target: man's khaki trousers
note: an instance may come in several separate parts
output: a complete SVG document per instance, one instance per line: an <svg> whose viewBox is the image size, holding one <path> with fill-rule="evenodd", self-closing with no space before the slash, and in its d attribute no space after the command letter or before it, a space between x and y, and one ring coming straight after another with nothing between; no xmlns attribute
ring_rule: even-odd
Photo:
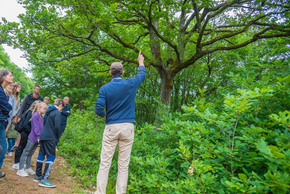
<svg viewBox="0 0 290 194"><path fill-rule="evenodd" d="M128 169L130 161L130 156L133 143L134 139L134 123L118 123L116 124L112 124L106 125L103 136L100 167L98 172L97 179L97 190L94 194L106 194L106 190L108 179L109 170L111 165L112 160L117 144L119 144L118 167L118 173L116 187L116 194L125 194L127 189L128 173Z"/></svg>

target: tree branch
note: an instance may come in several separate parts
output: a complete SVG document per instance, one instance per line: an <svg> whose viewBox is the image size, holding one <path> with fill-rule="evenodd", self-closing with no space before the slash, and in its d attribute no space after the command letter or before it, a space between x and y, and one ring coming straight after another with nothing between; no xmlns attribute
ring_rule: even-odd
<svg viewBox="0 0 290 194"><path fill-rule="evenodd" d="M108 35L121 44L126 48L128 48L136 52L137 53L139 53L139 51L136 47L125 42L118 36L114 33L108 33Z"/></svg>
<svg viewBox="0 0 290 194"><path fill-rule="evenodd" d="M258 35L262 33L260 32L256 34L255 34L252 39L249 40L245 42L234 46L224 47L219 47L212 49L208 50L207 53L211 53L219 50L231 50L240 48L246 46L251 43L256 41L260 39L268 38L281 37L290 36L290 32L289 32L282 34L263 35Z"/></svg>
<svg viewBox="0 0 290 194"><path fill-rule="evenodd" d="M140 35L134 43L132 43L133 45L137 44L137 43L140 39L141 37L149 35L149 32L147 32L145 33Z"/></svg>
<svg viewBox="0 0 290 194"><path fill-rule="evenodd" d="M201 46L202 47L213 44L214 43L220 40L227 38L229 38L238 34L245 32L252 24L258 20L263 19L261 18L266 17L266 15L262 15L264 16L261 16L257 18L256 18L248 23L245 27L239 30L235 31L232 33L221 35L209 41L202 43Z"/></svg>
<svg viewBox="0 0 290 194"><path fill-rule="evenodd" d="M195 13L196 17L197 23L196 23L198 31L199 33L201 30L201 22L199 16L199 8L198 10L197 5L195 1L193 0L192 1L194 8L194 10L196 14Z"/></svg>
<svg viewBox="0 0 290 194"><path fill-rule="evenodd" d="M152 7L152 5L157 1L155 1L151 4L150 4L148 16L149 16L149 20L139 12L138 12L145 20L145 21L147 24L154 32L162 41L166 43L171 47L173 48L177 56L178 60L180 60L180 54L179 54L177 46L173 44L168 40L161 35L156 28L152 23L151 13Z"/></svg>
<svg viewBox="0 0 290 194"><path fill-rule="evenodd" d="M92 51L97 50L94 48L89 50L88 50L84 52L72 55L65 57L61 58L63 59L57 60L47 60L41 59L42 61L47 63L50 62L59 62L73 58L78 57L82 55L84 55Z"/></svg>

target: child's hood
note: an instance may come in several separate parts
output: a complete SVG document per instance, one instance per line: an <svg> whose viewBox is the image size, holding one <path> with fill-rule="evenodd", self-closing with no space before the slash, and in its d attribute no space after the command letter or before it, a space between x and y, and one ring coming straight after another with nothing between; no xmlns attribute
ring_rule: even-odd
<svg viewBox="0 0 290 194"><path fill-rule="evenodd" d="M46 111L45 115L47 116L53 111L57 110L58 109L54 106L49 106Z"/></svg>

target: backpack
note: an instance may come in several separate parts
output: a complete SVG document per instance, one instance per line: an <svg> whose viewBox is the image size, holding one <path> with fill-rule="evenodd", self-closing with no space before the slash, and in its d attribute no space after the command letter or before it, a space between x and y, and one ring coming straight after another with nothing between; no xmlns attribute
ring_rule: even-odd
<svg viewBox="0 0 290 194"><path fill-rule="evenodd" d="M26 111L21 117L20 121L15 125L15 129L13 130L19 131L17 132L22 133L24 130L24 126L23 126L29 111Z"/></svg>

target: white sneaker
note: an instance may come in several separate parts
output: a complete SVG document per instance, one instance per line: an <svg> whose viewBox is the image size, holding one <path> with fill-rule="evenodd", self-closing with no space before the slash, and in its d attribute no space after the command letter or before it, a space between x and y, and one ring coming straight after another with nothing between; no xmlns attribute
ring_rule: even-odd
<svg viewBox="0 0 290 194"><path fill-rule="evenodd" d="M23 169L19 170L18 170L16 174L22 177L28 177L28 173Z"/></svg>
<svg viewBox="0 0 290 194"><path fill-rule="evenodd" d="M15 162L12 167L14 169L19 170L19 163L15 164Z"/></svg>
<svg viewBox="0 0 290 194"><path fill-rule="evenodd" d="M14 169L19 170L19 163L15 164L15 162L12 167ZM24 168L26 168L26 164L24 164Z"/></svg>
<svg viewBox="0 0 290 194"><path fill-rule="evenodd" d="M25 170L26 171L28 175L35 175L36 173L30 168Z"/></svg>

